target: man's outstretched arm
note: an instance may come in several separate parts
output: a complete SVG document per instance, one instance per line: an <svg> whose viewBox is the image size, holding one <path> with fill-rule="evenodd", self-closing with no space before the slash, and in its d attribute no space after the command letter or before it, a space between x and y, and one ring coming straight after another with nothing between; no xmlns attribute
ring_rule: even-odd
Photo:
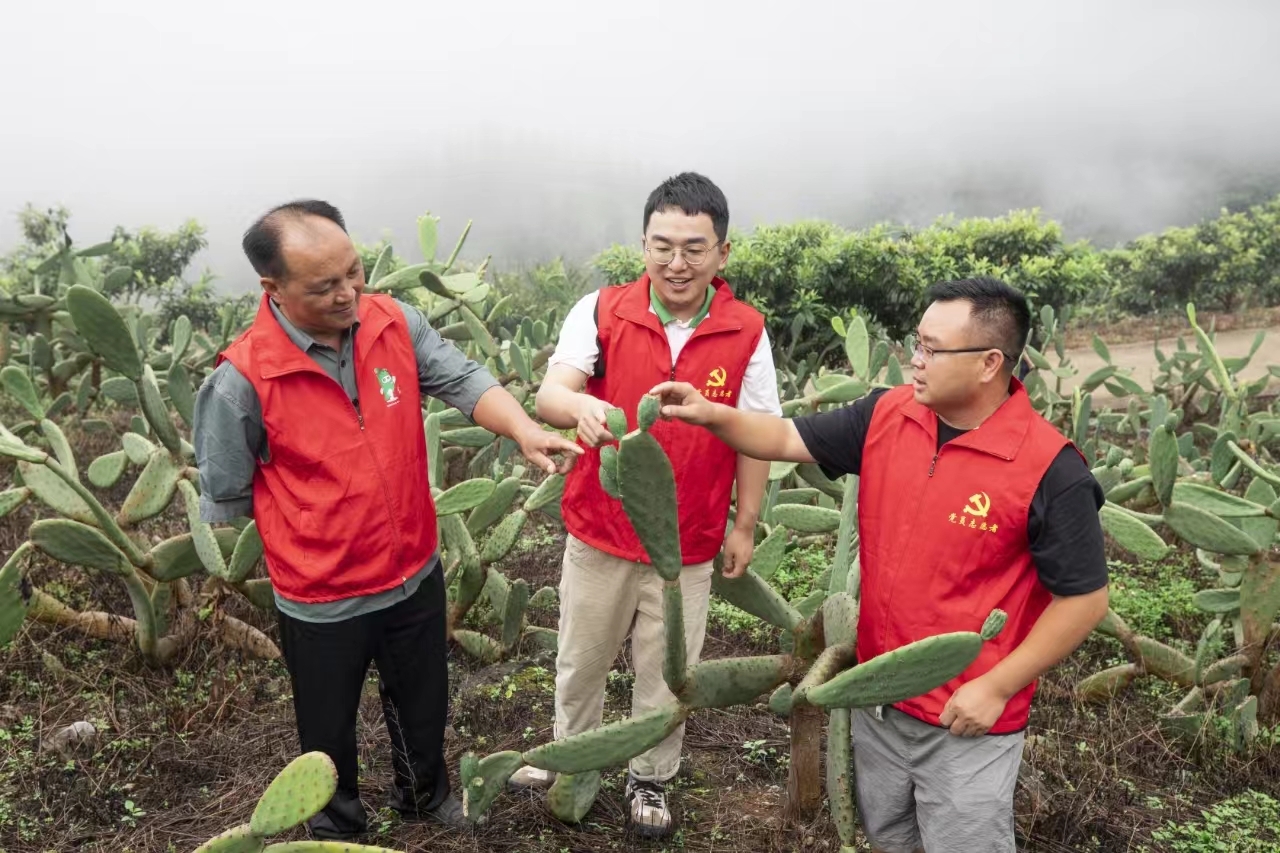
<svg viewBox="0 0 1280 853"><path fill-rule="evenodd" d="M705 427L734 450L758 460L808 462L815 461L791 420L768 414L742 411L729 406L708 402L692 384L681 382L666 382L654 387L649 393L660 396L662 417L674 419Z"/></svg>

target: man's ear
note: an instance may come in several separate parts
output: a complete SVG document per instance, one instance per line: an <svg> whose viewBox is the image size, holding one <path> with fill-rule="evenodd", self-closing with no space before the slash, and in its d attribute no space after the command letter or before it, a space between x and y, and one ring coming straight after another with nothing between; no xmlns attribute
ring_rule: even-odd
<svg viewBox="0 0 1280 853"><path fill-rule="evenodd" d="M731 249L731 243L726 240L722 243L721 250L721 259L718 268L719 271L723 271L727 265L727 263Z"/></svg>
<svg viewBox="0 0 1280 853"><path fill-rule="evenodd" d="M280 289L280 285L278 281L272 278L266 277L260 278L260 284L263 290L273 301L278 303L278 297Z"/></svg>

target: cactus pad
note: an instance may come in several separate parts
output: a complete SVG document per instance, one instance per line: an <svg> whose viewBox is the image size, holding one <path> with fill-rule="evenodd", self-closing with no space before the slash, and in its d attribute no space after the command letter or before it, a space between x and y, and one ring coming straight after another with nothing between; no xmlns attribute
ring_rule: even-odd
<svg viewBox="0 0 1280 853"><path fill-rule="evenodd" d="M1138 673L1137 664L1128 663L1106 669L1085 678L1076 685L1075 692L1076 696L1083 701L1103 701L1110 698L1129 685Z"/></svg>
<svg viewBox="0 0 1280 853"><path fill-rule="evenodd" d="M521 479L513 476L508 477L497 484L489 497L482 503L472 510L466 521L466 528L473 535L481 532L500 520L508 510L519 491Z"/></svg>
<svg viewBox="0 0 1280 853"><path fill-rule="evenodd" d="M602 489L611 497L615 499L621 499L621 493L618 478L618 449L610 444L600 448L600 459L599 478Z"/></svg>
<svg viewBox="0 0 1280 853"><path fill-rule="evenodd" d="M153 432L165 447L176 456L181 455L180 438L169 411L162 396L153 370L149 364L143 366L143 374L139 382L139 387L143 413Z"/></svg>
<svg viewBox="0 0 1280 853"><path fill-rule="evenodd" d="M487 664L496 662L502 656L502 647L494 640L482 634L470 630L458 629L453 632L453 638L463 649L469 655L482 663Z"/></svg>
<svg viewBox="0 0 1280 853"><path fill-rule="evenodd" d="M129 462L128 455L122 450L102 455L89 464L87 472L88 479L93 486L102 489L113 487L122 475Z"/></svg>
<svg viewBox="0 0 1280 853"><path fill-rule="evenodd" d="M620 441L629 431L627 417L625 411L620 408L611 408L606 413L606 425L609 432L616 441Z"/></svg>
<svg viewBox="0 0 1280 853"><path fill-rule="evenodd" d="M43 519L32 523L29 534L32 544L43 553L62 562L110 572L121 575L132 574L132 568L128 558L98 529L69 519Z"/></svg>
<svg viewBox="0 0 1280 853"><path fill-rule="evenodd" d="M277 853L402 853L393 849L377 846L350 843L345 841L304 840L272 844L265 848L264 852Z"/></svg>
<svg viewBox="0 0 1280 853"><path fill-rule="evenodd" d="M125 525L131 525L160 514L172 500L183 472L165 449L157 448L151 455L127 496L118 514L119 521Z"/></svg>
<svg viewBox="0 0 1280 853"><path fill-rule="evenodd" d="M1192 659L1173 648L1148 637L1138 636L1134 641L1142 663L1147 672L1182 686L1193 686L1195 679L1195 664Z"/></svg>
<svg viewBox="0 0 1280 853"><path fill-rule="evenodd" d="M21 460L17 466L25 485L35 497L60 514L84 523L97 526L98 521L87 503L63 480L45 465Z"/></svg>
<svg viewBox="0 0 1280 853"><path fill-rule="evenodd" d="M842 844L849 848L853 846L855 839L855 814L851 755L851 709L834 709L830 714L827 736L826 786L829 804Z"/></svg>
<svg viewBox="0 0 1280 853"><path fill-rule="evenodd" d="M493 530L485 542L481 555L482 563L487 564L499 561L509 553L527 520L527 514L524 509L519 509L505 517Z"/></svg>
<svg viewBox="0 0 1280 853"><path fill-rule="evenodd" d="M105 296L89 287L77 284L68 289L65 299L67 309L71 316L77 331L92 351L102 358L107 367L136 382L142 377L142 365L134 340L124 320Z"/></svg>
<svg viewBox="0 0 1280 853"><path fill-rule="evenodd" d="M783 504L773 507L773 517L775 522L797 532L809 534L821 534L833 532L839 529L841 518L839 511L822 507L793 504Z"/></svg>
<svg viewBox="0 0 1280 853"><path fill-rule="evenodd" d="M983 642L979 634L971 632L955 632L926 638L881 655L841 673L830 680L809 690L807 696L809 703L826 708L849 707L869 707L874 705L891 704L922 695L958 676L976 660Z"/></svg>
<svg viewBox="0 0 1280 853"><path fill-rule="evenodd" d="M1169 547L1154 530L1141 520L1126 512L1116 508L1113 503L1109 502L1103 505L1099 512L1099 519L1103 528L1115 541L1119 546L1143 559L1155 561L1161 559L1167 554Z"/></svg>
<svg viewBox="0 0 1280 853"><path fill-rule="evenodd" d="M686 679L687 648L684 626L684 612L682 591L679 580L665 582L663 591L664 605L663 613L665 646L663 675L669 689L674 693L678 693Z"/></svg>
<svg viewBox="0 0 1280 853"><path fill-rule="evenodd" d="M187 480L181 479L178 484L185 501L189 526L191 531L193 544L201 562L209 573L224 580L228 573L226 562L218 542L209 524L202 521L199 514L199 497L194 486Z"/></svg>
<svg viewBox="0 0 1280 853"><path fill-rule="evenodd" d="M827 646L846 645L852 647L856 638L858 615L858 602L847 592L842 591L831 594L823 603L823 629Z"/></svg>
<svg viewBox="0 0 1280 853"><path fill-rule="evenodd" d="M536 511L554 502L558 502L563 494L565 479L560 473L546 477L526 500L523 507L528 512Z"/></svg>
<svg viewBox="0 0 1280 853"><path fill-rule="evenodd" d="M658 419L660 412L660 402L657 396L646 394L640 399L637 411L637 420L638 426L641 431L647 432Z"/></svg>
<svg viewBox="0 0 1280 853"><path fill-rule="evenodd" d="M264 839L262 834L254 832L250 825L246 824L231 829L218 835L196 848L195 853L260 853L264 847Z"/></svg>
<svg viewBox="0 0 1280 853"><path fill-rule="evenodd" d="M611 767L619 766L660 743L677 728L689 711L677 704L652 711L538 747L523 754L523 762L538 768L564 774L574 774Z"/></svg>
<svg viewBox="0 0 1280 853"><path fill-rule="evenodd" d="M435 499L436 512L438 516L445 516L472 510L484 503L493 493L497 485L494 480L487 478L475 478L461 482L445 491Z"/></svg>
<svg viewBox="0 0 1280 853"><path fill-rule="evenodd" d="M770 624L791 632L802 620L801 614L793 607L772 587L764 581L749 568L740 578L727 579L718 571L712 575L712 591L736 607Z"/></svg>
<svg viewBox="0 0 1280 853"><path fill-rule="evenodd" d="M235 584L239 583L248 577L250 572L264 553L264 547L256 526L256 521L251 521L240 533L228 566L228 582Z"/></svg>
<svg viewBox="0 0 1280 853"><path fill-rule="evenodd" d="M277 775L260 799L249 822L253 831L265 836L277 834L298 826L323 809L333 796L337 788L337 771L331 759L323 752L310 752L297 757Z"/></svg>
<svg viewBox="0 0 1280 853"><path fill-rule="evenodd" d="M1151 475L1158 499L1163 506L1168 507L1172 501L1172 495L1177 472L1179 451L1176 438L1166 426L1162 425L1151 432L1149 454Z"/></svg>
<svg viewBox="0 0 1280 853"><path fill-rule="evenodd" d="M503 611L502 644L504 648L512 648L520 638L530 594L528 583L523 579L516 579L511 585L505 599Z"/></svg>
<svg viewBox="0 0 1280 853"><path fill-rule="evenodd" d="M647 432L636 432L621 440L618 461L618 477L623 507L655 570L665 580L671 581L679 578L682 564L674 475L670 461L656 439Z"/></svg>
<svg viewBox="0 0 1280 853"><path fill-rule="evenodd" d="M1227 555L1251 555L1261 550L1257 542L1250 536L1219 517L1189 504L1174 503L1165 507L1164 518L1169 527L1181 538L1197 547L1209 552Z"/></svg>
<svg viewBox="0 0 1280 853"><path fill-rule="evenodd" d="M724 708L749 702L767 691L772 690L785 680L792 664L792 659L787 654L741 658L728 658L702 662L690 668L685 685L677 693L682 703L692 709L707 708Z"/></svg>
<svg viewBox="0 0 1280 853"><path fill-rule="evenodd" d="M470 778L463 778L464 787L462 797L464 816L469 820L475 822L487 810L494 800L504 789L509 778L522 764L522 755L517 751L505 751L489 755L477 763Z"/></svg>
<svg viewBox="0 0 1280 853"><path fill-rule="evenodd" d="M577 774L559 774L547 794L547 805L552 814L558 819L567 823L576 824L584 818L593 804L600 787L601 776L598 770Z"/></svg>
<svg viewBox="0 0 1280 853"><path fill-rule="evenodd" d="M755 547L751 562L751 569L761 578L768 581L781 565L784 557L789 536L787 529L782 526L777 526L770 533L759 545Z"/></svg>
<svg viewBox="0 0 1280 853"><path fill-rule="evenodd" d="M19 403L37 421L45 418L45 408L40 404L37 392L27 371L14 365L9 365L0 370L0 381L3 385L5 391Z"/></svg>
<svg viewBox="0 0 1280 853"><path fill-rule="evenodd" d="M27 502L31 495L30 489L24 486L15 488L8 489L0 493L0 518L4 517Z"/></svg>
<svg viewBox="0 0 1280 853"><path fill-rule="evenodd" d="M989 641L995 639L1003 630L1007 621L1007 613L999 609L993 609L984 622L980 631L980 635L983 641Z"/></svg>
<svg viewBox="0 0 1280 853"><path fill-rule="evenodd" d="M23 565L31 550L31 544L24 542L13 553L0 570L0 646L6 644L19 630L27 612L32 594L32 590L23 573Z"/></svg>

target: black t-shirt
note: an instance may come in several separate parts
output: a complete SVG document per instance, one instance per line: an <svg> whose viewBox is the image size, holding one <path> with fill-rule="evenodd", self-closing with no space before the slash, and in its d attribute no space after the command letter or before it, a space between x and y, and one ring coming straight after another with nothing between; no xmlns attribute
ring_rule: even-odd
<svg viewBox="0 0 1280 853"><path fill-rule="evenodd" d="M1103 534L1097 514L1105 499L1100 486L1077 451L1069 446L1063 448L1045 473L1033 497L1029 511L1027 529L1029 548L1041 582L1053 595L1068 596L1089 593L1106 586L1108 577ZM806 448L829 477L860 473L862 453L876 403L886 389L877 389L850 405L826 412L796 418L794 422ZM938 448L966 432L938 421Z"/></svg>

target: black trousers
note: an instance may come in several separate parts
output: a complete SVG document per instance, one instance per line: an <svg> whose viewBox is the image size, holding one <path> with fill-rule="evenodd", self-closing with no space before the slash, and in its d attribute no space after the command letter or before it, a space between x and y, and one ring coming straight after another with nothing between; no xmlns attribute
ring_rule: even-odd
<svg viewBox="0 0 1280 853"><path fill-rule="evenodd" d="M400 808L421 811L438 806L450 792L442 745L448 710L448 684L445 592L440 568L423 580L415 594L389 608L334 623L312 623L279 614L283 656L291 677L298 732L302 752L321 751L330 756L338 771L338 790L322 814L312 821L328 822L339 832L365 831L368 821L359 797L356 728L359 701L370 662L376 662L383 711L391 741L396 790L391 800Z"/></svg>

